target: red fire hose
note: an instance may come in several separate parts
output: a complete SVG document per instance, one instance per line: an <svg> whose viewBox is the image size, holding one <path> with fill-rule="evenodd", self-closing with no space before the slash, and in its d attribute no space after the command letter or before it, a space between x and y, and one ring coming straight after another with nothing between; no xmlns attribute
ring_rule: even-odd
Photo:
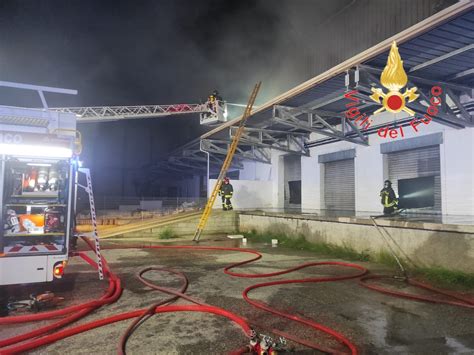
<svg viewBox="0 0 474 355"><path fill-rule="evenodd" d="M435 288L429 285L410 278L397 278L392 276L376 275L363 276L359 281L360 285L369 289L392 296L409 299L411 300L425 302L440 304L444 304L474 309L474 299L469 299L456 293ZM427 290L433 293L453 299L453 301L442 299L421 295L411 294L403 292L391 290L390 289L373 284L368 283L369 280L400 280L410 285L418 288Z"/></svg>
<svg viewBox="0 0 474 355"><path fill-rule="evenodd" d="M204 312L224 316L240 326L244 333L248 335L250 329L246 321L242 318L223 309L205 304L184 294L187 287L187 279L182 273L165 269L146 268L139 273L140 280L153 289L170 294L169 298L153 305L147 309L141 309L90 322L79 326L59 331L53 334L46 334L53 330L61 328L81 318L105 304L114 303L121 295L121 283L117 276L112 273L105 261L103 261L105 274L109 281L108 289L102 297L96 300L58 310L31 315L0 318L0 325L50 319L60 316L68 316L52 324L24 334L0 341L0 354L13 354L31 350L82 332L126 319L135 318L120 341L119 353L124 353L127 339L138 326L151 315L158 313L189 311L196 312ZM261 259L262 255L254 250L247 249L204 246L122 246L117 249L140 248L163 249L184 249L222 251L233 251L255 255L253 258L227 266L223 272L234 277L255 278L271 277L286 274L309 267L327 265L355 269L359 272L348 275L331 277L318 277L268 282L256 284L246 288L243 293L244 300L256 307L323 332L329 335L348 348L351 354L358 354L355 346L341 334L334 330L311 320L274 309L262 302L250 299L248 295L250 291L258 288L285 284L304 283L315 283L347 280L361 277L368 272L365 268L355 264L340 262L327 262L307 263L293 268L273 273L255 274L238 273L230 270ZM144 273L152 270L170 272L180 277L184 281L179 290L175 290L157 286L142 277ZM421 301L433 302L433 300L423 296L411 295L395 291L390 291L384 288L366 283L368 279L380 279L382 276L364 276L360 280L361 285L394 296L403 297ZM463 307L474 308L474 302L444 291L439 290L412 280L410 284L453 297L457 301L443 301L437 300L437 303L445 303ZM339 351L325 348L321 345L299 339L280 331L275 332L292 340L321 351L334 353ZM195 304L192 305L166 305L178 298L183 298ZM96 264L85 252L78 252L79 256L96 269ZM232 353L241 353L247 351L246 347ZM90 240L83 238L91 248Z"/></svg>
<svg viewBox="0 0 474 355"><path fill-rule="evenodd" d="M131 324L128 330L133 330L143 317L151 313L157 313L179 311L189 311L208 312L225 316L238 324L247 335L250 329L243 319L231 313L216 307L204 305L178 291L168 292L171 290L152 286L154 288L181 297L198 304L186 306L164 306L160 305L152 310L146 309L121 314L65 330L59 331L54 334L46 335L49 331L62 327L84 316L104 304L111 303L118 299L120 292L120 281L109 269L104 261L105 274L109 279L109 287L106 294L98 300L54 311L34 315L14 317L8 317L0 319L0 324L6 324L48 319L62 315L70 315L60 321L50 325L0 342L0 347L3 347L2 354L12 354L27 351L84 331L129 318L140 317ZM225 268L225 273L238 277L268 277L285 274L311 266L324 265L335 265L339 263L310 263L286 270L268 274L241 274L230 271L230 269L250 263L261 258L261 254L253 250L236 248L192 246L147 246L143 248L164 249L183 249L229 251L236 251L255 255L255 257L245 261L233 264ZM365 269L356 265L341 263L344 267L354 267L362 271L354 275L331 278L313 278L309 279L276 281L272 283L255 285L254 288L287 283L306 282L317 282L334 281L358 277L366 273ZM313 328L326 332L346 345L350 344L351 353L356 353L354 346L340 334L312 321L308 321ZM290 319L295 319L295 316L272 310L267 305L267 310L275 314L282 315ZM81 252L79 256L95 267L96 263L85 254ZM45 335L38 339L27 341L22 344L5 348L4 347L34 338L41 335ZM256 306L257 302L250 300L247 295L249 288L245 293L245 298L252 304ZM122 349L129 335L125 335L121 344ZM296 317L297 321L306 325L305 320ZM316 349L323 348L316 344L309 344ZM135 248L138 246L128 246L120 248ZM140 274L150 270L145 268ZM259 308L264 308L258 303ZM183 286L180 291L184 291Z"/></svg>

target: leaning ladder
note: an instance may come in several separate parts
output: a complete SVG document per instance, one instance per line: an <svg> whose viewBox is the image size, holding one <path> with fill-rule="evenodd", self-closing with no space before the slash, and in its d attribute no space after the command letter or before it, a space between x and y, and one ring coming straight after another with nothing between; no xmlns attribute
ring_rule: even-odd
<svg viewBox="0 0 474 355"><path fill-rule="evenodd" d="M97 226L97 219L94 199L92 185L90 170L87 168L78 168L79 172L84 173L86 177L87 187L77 183L77 185L84 189L88 195L89 199L91 219L93 230L93 235L95 243L95 249L97 260L99 279L102 280L104 279L103 267L100 246L98 233Z"/></svg>
<svg viewBox="0 0 474 355"><path fill-rule="evenodd" d="M204 229L211 212L224 178L225 178L227 171L231 164L234 155L239 143L240 138L244 130L246 121L250 116L252 108L261 85L259 81L255 86L250 97L236 133L232 141L232 142L220 171L219 175L213 190L208 200L203 213L201 217L193 239L193 241L198 242L200 238L201 234Z"/></svg>

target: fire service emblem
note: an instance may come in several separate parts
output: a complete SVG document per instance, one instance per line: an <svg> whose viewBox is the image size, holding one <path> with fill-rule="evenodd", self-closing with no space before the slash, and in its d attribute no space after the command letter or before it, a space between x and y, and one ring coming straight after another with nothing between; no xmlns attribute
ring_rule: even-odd
<svg viewBox="0 0 474 355"><path fill-rule="evenodd" d="M372 100L383 105L383 106L374 112L374 115L383 111L386 110L393 113L404 111L411 115L415 115L415 112L407 107L406 106L406 101L411 102L417 99L419 95L416 93L417 89L416 87L406 88L404 94L399 91L407 85L408 79L407 75L403 67L403 60L402 62L395 40L392 44L386 65L381 75L380 82L385 88L389 90L387 94L380 88L373 88L371 89L373 93L370 97Z"/></svg>
<svg viewBox="0 0 474 355"><path fill-rule="evenodd" d="M428 99L426 113L422 116L406 106L407 103L415 101L419 96L417 87L406 88L404 92L399 92L408 84L408 77L403 67L403 62L401 59L396 42L393 42L389 54L386 65L381 74L380 82L388 91L386 94L383 89L375 87L371 87L372 95L369 97L375 102L383 106L372 113L366 111L362 112L358 106L362 103L357 95L359 91L355 90L346 93L344 97L350 101L346 105L345 117L357 125L363 130L367 130L371 126L374 121L372 117L377 114L386 111L393 113L406 112L411 118L409 125L415 133L418 133L420 124L428 125L437 114L439 110L438 106L442 104L442 96L443 91L440 86L433 86L430 91L431 97ZM397 125L389 123L378 127L377 133L380 137L385 138L389 137L393 139L400 137L405 137L404 124Z"/></svg>

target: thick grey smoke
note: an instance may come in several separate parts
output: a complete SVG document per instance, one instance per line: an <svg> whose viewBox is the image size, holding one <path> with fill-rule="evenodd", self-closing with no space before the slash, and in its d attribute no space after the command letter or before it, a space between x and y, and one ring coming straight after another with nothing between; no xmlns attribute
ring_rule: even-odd
<svg viewBox="0 0 474 355"><path fill-rule="evenodd" d="M51 96L51 105L118 105L152 103L196 102L205 98L210 91L217 87L228 101L245 102L254 82L263 80L263 88L259 99L260 103L308 78L308 54L318 46L310 35L321 21L345 6L350 0L323 1L293 0L272 1L268 0L220 1L212 0L193 1L189 0L144 1L140 2L120 1L21 1L3 0L0 5L0 79L79 89L79 97ZM39 103L35 97L18 97L15 93L14 97L3 95L3 102L8 99L35 106Z"/></svg>

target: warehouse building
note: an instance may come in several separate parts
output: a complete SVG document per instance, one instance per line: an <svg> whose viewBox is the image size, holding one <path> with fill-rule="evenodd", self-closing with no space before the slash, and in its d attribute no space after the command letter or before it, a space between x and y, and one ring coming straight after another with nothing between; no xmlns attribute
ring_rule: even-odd
<svg viewBox="0 0 474 355"><path fill-rule="evenodd" d="M400 0L396 1L382 0L334 0L320 3L316 6L312 1L302 1L297 4L284 5L276 11L281 18L276 35L265 24L263 30L271 43L272 52L256 52L257 56L278 58L263 69L250 67L239 69L263 82L262 91L257 99L260 104L326 71L365 50L443 10L456 3L456 0ZM202 176L206 174L206 154L199 152L199 140L172 154L176 161L149 167L166 158L170 148L185 144L189 139L200 135L198 117L187 116L183 119L169 118L123 121L118 125L79 121L79 126L84 138L83 160L92 172L98 201L110 201L124 197L138 196L155 197L198 196L205 195L205 191L195 191L194 186L202 188L207 185L198 179L189 185L191 169ZM248 87L242 86L239 97L233 96L231 100L244 100L254 83L248 81ZM190 146L200 157L193 161L180 154ZM208 92L202 92L200 97L182 97L178 102L196 102L207 97ZM211 156L211 170L215 171L222 162L222 156L214 153L214 164ZM229 99L229 90L223 86L218 88L225 99ZM206 80L210 86L218 85L210 75ZM174 103L162 98L158 100L160 104ZM162 134L169 131L173 132L179 130L181 135ZM117 152L117 157L108 154L109 148ZM184 180L176 184L177 176ZM184 80L180 85L189 86ZM129 119L134 115L126 114ZM275 61L282 64L273 65Z"/></svg>
<svg viewBox="0 0 474 355"><path fill-rule="evenodd" d="M413 194L408 185L425 186L424 197L430 201L429 206L416 211L447 215L474 215L474 126L473 113L474 13L471 2L460 2L389 38L259 107L249 120L235 160L238 169L231 173L236 191L235 206L242 209L300 210L306 212L324 211L328 214L349 215L380 212L382 208L379 193L386 179L392 180L395 193L403 192L409 199ZM405 105L413 114L402 111L395 113L387 111L373 115L382 105L370 97L376 89L386 90L379 80L395 40L408 80L405 90L416 87L419 98ZM212 156L222 158L235 131L235 119L205 134L176 153L181 158L190 157L193 150L204 150ZM197 176L186 181L195 187L187 189L188 193L197 195L202 187ZM353 102L362 117L358 120L347 113Z"/></svg>

